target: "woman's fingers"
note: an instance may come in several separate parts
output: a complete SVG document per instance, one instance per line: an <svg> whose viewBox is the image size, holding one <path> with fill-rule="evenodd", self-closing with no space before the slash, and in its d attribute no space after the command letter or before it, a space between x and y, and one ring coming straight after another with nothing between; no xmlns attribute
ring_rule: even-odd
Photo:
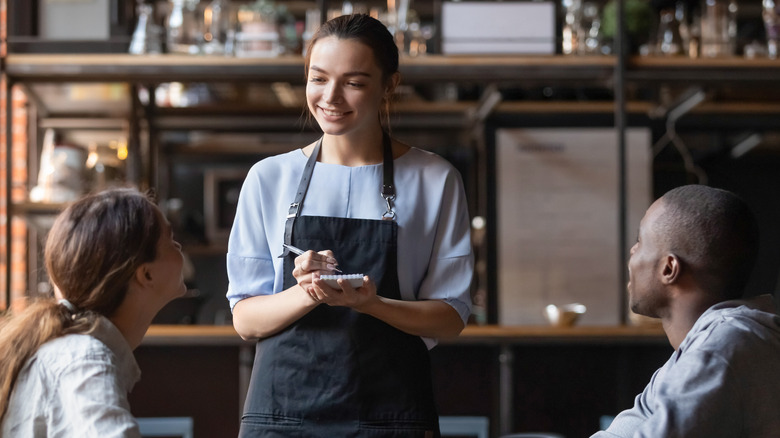
<svg viewBox="0 0 780 438"><path fill-rule="evenodd" d="M302 255L295 258L295 265L299 272L304 273L319 271L326 271L333 272L337 268L338 262L333 256L332 251L327 250L316 253L310 250Z"/></svg>

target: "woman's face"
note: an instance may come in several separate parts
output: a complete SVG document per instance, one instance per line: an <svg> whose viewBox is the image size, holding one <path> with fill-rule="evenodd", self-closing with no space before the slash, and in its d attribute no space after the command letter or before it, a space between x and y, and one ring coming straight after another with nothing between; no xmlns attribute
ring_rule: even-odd
<svg viewBox="0 0 780 438"><path fill-rule="evenodd" d="M161 222L161 234L157 244L157 258L149 264L152 271L152 278L154 279L160 293L165 294L170 300L182 296L186 291L186 286L183 279L183 266L184 262L180 244L174 240L173 233L170 224L158 209L158 218Z"/></svg>
<svg viewBox="0 0 780 438"><path fill-rule="evenodd" d="M359 41L352 39L341 39L331 36L318 40L311 50L306 92L308 107L324 133L331 135L341 135L366 132L379 126L379 113L385 94L390 91L382 77L382 72L376 63L371 49Z"/></svg>

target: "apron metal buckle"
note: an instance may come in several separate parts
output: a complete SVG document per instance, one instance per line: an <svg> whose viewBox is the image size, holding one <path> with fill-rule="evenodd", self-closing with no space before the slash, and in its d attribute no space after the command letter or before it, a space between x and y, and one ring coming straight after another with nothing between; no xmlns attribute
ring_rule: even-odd
<svg viewBox="0 0 780 438"><path fill-rule="evenodd" d="M389 195L385 195L387 194L382 193L382 197L384 198L386 205L386 212L383 213L382 218L386 220L395 220L396 214L393 210L392 206L392 202L395 198L395 194Z"/></svg>
<svg viewBox="0 0 780 438"><path fill-rule="evenodd" d="M297 215L299 204L294 202L290 204L290 209L289 207L287 218L293 218L297 216Z"/></svg>

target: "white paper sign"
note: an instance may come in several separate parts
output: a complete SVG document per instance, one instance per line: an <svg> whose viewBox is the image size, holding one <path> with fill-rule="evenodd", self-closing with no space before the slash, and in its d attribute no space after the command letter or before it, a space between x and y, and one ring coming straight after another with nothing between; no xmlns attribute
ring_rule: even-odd
<svg viewBox="0 0 780 438"><path fill-rule="evenodd" d="M588 310L577 323L585 325L614 325L620 323L620 294L625 293L625 286L619 285L619 205L617 132L610 128L555 128L551 129L506 129L497 131L496 150L496 170L498 301L499 324L508 325L538 325L547 323L543 316L543 308L549 304L583 303ZM643 127L626 131L627 155L628 205L627 252L635 239L639 223L651 201L651 177L650 132Z"/></svg>

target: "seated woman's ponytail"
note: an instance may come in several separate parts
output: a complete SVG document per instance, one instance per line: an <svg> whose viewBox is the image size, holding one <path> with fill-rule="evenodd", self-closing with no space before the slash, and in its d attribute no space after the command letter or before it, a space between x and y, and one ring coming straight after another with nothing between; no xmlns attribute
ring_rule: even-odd
<svg viewBox="0 0 780 438"><path fill-rule="evenodd" d="M24 310L0 318L0 421L6 413L16 380L25 364L45 342L68 334L90 334L98 325L100 316L111 317L123 302L131 279L137 268L143 264L155 260L157 244L162 230L161 218L156 207L150 198L134 189L114 189L87 196L71 204L58 216L49 232L44 252L46 269L55 290L55 296L33 300Z"/></svg>

